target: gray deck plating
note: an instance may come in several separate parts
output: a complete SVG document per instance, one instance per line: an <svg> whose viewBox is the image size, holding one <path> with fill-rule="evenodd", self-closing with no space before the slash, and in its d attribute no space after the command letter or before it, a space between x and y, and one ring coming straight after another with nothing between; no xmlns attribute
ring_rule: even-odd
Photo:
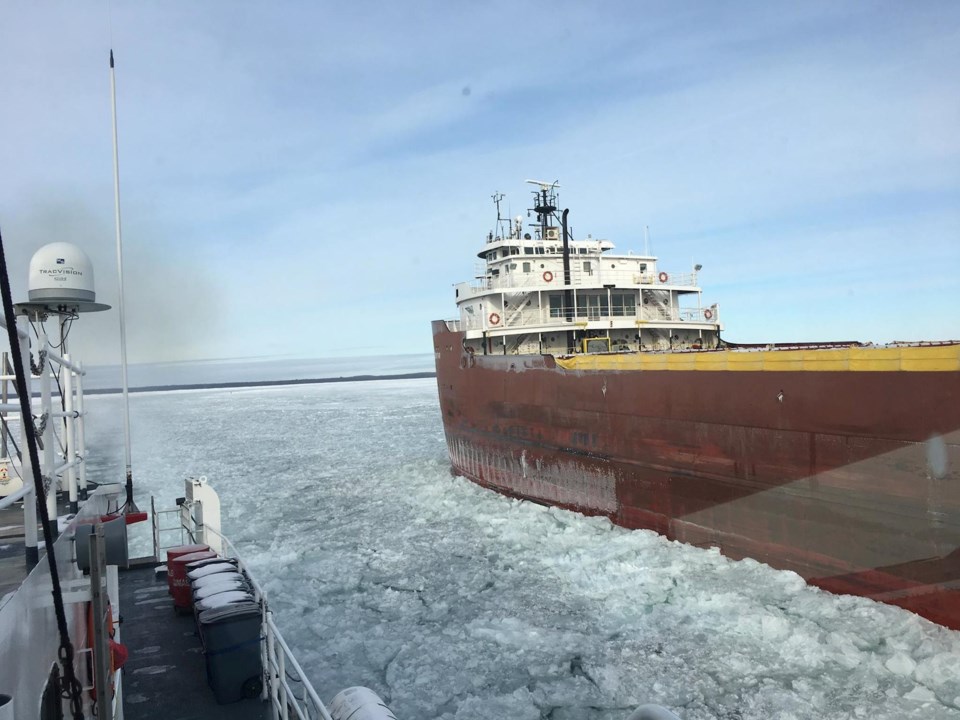
<svg viewBox="0 0 960 720"><path fill-rule="evenodd" d="M162 718L172 720L214 720L221 718L235 720L252 720L269 717L269 704L256 700L246 700L226 705L218 705L206 681L205 661L193 617L176 615L164 578L156 579L152 564L134 567L132 562L130 570L121 570L119 581L122 613L121 636L129 651L129 658L124 668L124 713L127 720Z"/></svg>

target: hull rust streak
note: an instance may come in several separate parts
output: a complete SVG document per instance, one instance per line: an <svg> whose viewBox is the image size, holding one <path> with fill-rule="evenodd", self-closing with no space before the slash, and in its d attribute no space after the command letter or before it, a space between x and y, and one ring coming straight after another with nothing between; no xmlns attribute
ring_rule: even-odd
<svg viewBox="0 0 960 720"><path fill-rule="evenodd" d="M751 557L800 574L809 582L829 591L862 595L901 606L955 629L960 623L960 372L898 372L894 383L887 372L666 371L566 370L545 356L518 373L515 358L474 355L463 369L462 335L439 322L433 325L441 406L451 462L458 472L478 483L513 496L605 516L624 527L653 529L667 537L700 546L714 546L733 558ZM916 403L915 398L936 398L935 402Z"/></svg>
<svg viewBox="0 0 960 720"><path fill-rule="evenodd" d="M784 345L740 345L723 341L720 305L704 302L699 284L700 264L684 272L667 271L650 253L615 254L611 241L570 236L567 209L558 215L557 183L531 181L536 223L502 218L497 192L497 224L478 253L485 267L475 280L454 285L459 319L433 322L438 391L449 454L454 469L472 481L512 496L607 517L623 527L653 529L666 537L794 571L824 590L861 595L907 608L937 623L960 630L960 343L954 341L877 346L855 342Z"/></svg>

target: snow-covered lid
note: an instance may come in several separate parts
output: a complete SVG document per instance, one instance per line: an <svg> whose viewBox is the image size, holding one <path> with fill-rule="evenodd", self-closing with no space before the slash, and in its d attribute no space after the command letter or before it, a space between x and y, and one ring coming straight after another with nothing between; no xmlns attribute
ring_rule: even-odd
<svg viewBox="0 0 960 720"><path fill-rule="evenodd" d="M225 572L236 572L236 566L228 562L221 562L208 564L190 571L187 574L188 579L192 581L208 575Z"/></svg>
<svg viewBox="0 0 960 720"><path fill-rule="evenodd" d="M260 607L255 601L241 601L235 603L204 610L200 612L197 619L200 625L207 625L225 621L236 618L247 617L260 614Z"/></svg>
<svg viewBox="0 0 960 720"><path fill-rule="evenodd" d="M210 549L208 545L204 544L191 544L189 545L185 545L173 547L167 549L167 560L183 555Z"/></svg>
<svg viewBox="0 0 960 720"><path fill-rule="evenodd" d="M249 592L242 590L232 590L214 594L203 600L197 601L194 605L196 611L201 612L208 610L247 601L253 602L253 597Z"/></svg>
<svg viewBox="0 0 960 720"><path fill-rule="evenodd" d="M209 559L218 559L217 554L211 550L201 550L199 551L178 556L169 561L186 565L200 560Z"/></svg>
<svg viewBox="0 0 960 720"><path fill-rule="evenodd" d="M187 556L193 558L185 563L188 571L211 564L226 562L231 562L211 552L208 556L203 553L196 553L197 557Z"/></svg>
<svg viewBox="0 0 960 720"><path fill-rule="evenodd" d="M235 576L231 574L222 574L218 575L210 576L211 580L218 578L224 578L223 582L211 582L199 587L195 587L193 593L193 597L195 601L202 600L215 594L227 591L243 589L242 590L249 591L249 587L239 574Z"/></svg>
<svg viewBox="0 0 960 720"><path fill-rule="evenodd" d="M224 572L209 574L191 581L191 586L194 591L212 585L220 584L236 578L243 579L243 575L233 567L234 572Z"/></svg>

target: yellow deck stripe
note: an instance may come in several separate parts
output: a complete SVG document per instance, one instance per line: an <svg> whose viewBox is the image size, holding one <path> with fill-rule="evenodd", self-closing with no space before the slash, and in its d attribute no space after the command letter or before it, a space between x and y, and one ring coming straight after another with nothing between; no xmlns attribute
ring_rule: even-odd
<svg viewBox="0 0 960 720"><path fill-rule="evenodd" d="M783 350L732 350L661 353L590 354L556 358L557 364L567 370L602 371L660 370L751 371L848 371L871 372L907 371L916 372L941 372L960 371L960 344L925 346L859 347Z"/></svg>

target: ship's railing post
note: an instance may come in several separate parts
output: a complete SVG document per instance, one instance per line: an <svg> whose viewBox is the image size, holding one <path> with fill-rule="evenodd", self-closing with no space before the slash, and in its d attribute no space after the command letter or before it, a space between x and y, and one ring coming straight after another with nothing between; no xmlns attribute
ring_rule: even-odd
<svg viewBox="0 0 960 720"><path fill-rule="evenodd" d="M21 457L20 468L25 487L29 488L28 493L23 497L25 558L27 568L32 569L39 561L37 499L32 480L33 472L30 454L27 450L28 444L26 422L32 422L32 418L25 418L21 424ZM25 316L19 316L17 320L20 339L20 358L14 358L14 362L20 362L28 396L32 396L31 383L32 376L30 364L29 319Z"/></svg>
<svg viewBox="0 0 960 720"><path fill-rule="evenodd" d="M191 504L190 513L192 520L194 541L199 544L208 544L205 531L202 500L194 500Z"/></svg>
<svg viewBox="0 0 960 720"><path fill-rule="evenodd" d="M287 686L285 676L285 658L283 653L279 653L276 657L277 674L280 679L279 695L278 699L280 707L280 712L282 720L288 720L289 716L287 698Z"/></svg>
<svg viewBox="0 0 960 720"><path fill-rule="evenodd" d="M85 416L83 396L83 378L84 372L82 364L78 363L78 369L76 375L76 401L77 423L77 453L81 461L79 466L78 487L78 496L81 501L87 500L87 489L86 466L83 461L86 456L85 435Z"/></svg>
<svg viewBox="0 0 960 720"><path fill-rule="evenodd" d="M278 705L276 700L278 692L279 680L274 666L275 648L275 643L269 620L271 616L270 612L266 610L265 615L268 621L265 623L266 639L266 646L265 653L262 657L262 665L268 678L265 686L269 691L269 698L271 706L271 716L273 720L277 720L279 713Z"/></svg>
<svg viewBox="0 0 960 720"><path fill-rule="evenodd" d="M108 692L110 677L109 652L106 623L106 617L108 605L108 592L103 530L102 524L98 523L90 537L89 551L90 556L91 592L92 613L94 622L93 654L94 664L94 674L96 689L97 717L104 719L109 717L111 704Z"/></svg>
<svg viewBox="0 0 960 720"><path fill-rule="evenodd" d="M63 379L62 394L66 436L64 440L65 461L67 465L67 478L68 494L71 513L76 513L78 509L78 493L75 445L75 434L73 384L73 371L67 364L61 367L63 371ZM69 362L69 354L64 353L64 361Z"/></svg>
<svg viewBox="0 0 960 720"><path fill-rule="evenodd" d="M150 503L150 509L153 555L154 559L159 562L161 560L159 552L159 518L156 513L154 497L151 494Z"/></svg>
<svg viewBox="0 0 960 720"><path fill-rule="evenodd" d="M45 498L48 517L52 527L52 534L55 538L58 534L56 522L57 514L56 496L58 487L55 469L54 424L51 417L52 407L50 347L43 323L38 323L38 359L41 401L41 418L42 432L40 436L43 452L41 462L41 475L45 484Z"/></svg>

